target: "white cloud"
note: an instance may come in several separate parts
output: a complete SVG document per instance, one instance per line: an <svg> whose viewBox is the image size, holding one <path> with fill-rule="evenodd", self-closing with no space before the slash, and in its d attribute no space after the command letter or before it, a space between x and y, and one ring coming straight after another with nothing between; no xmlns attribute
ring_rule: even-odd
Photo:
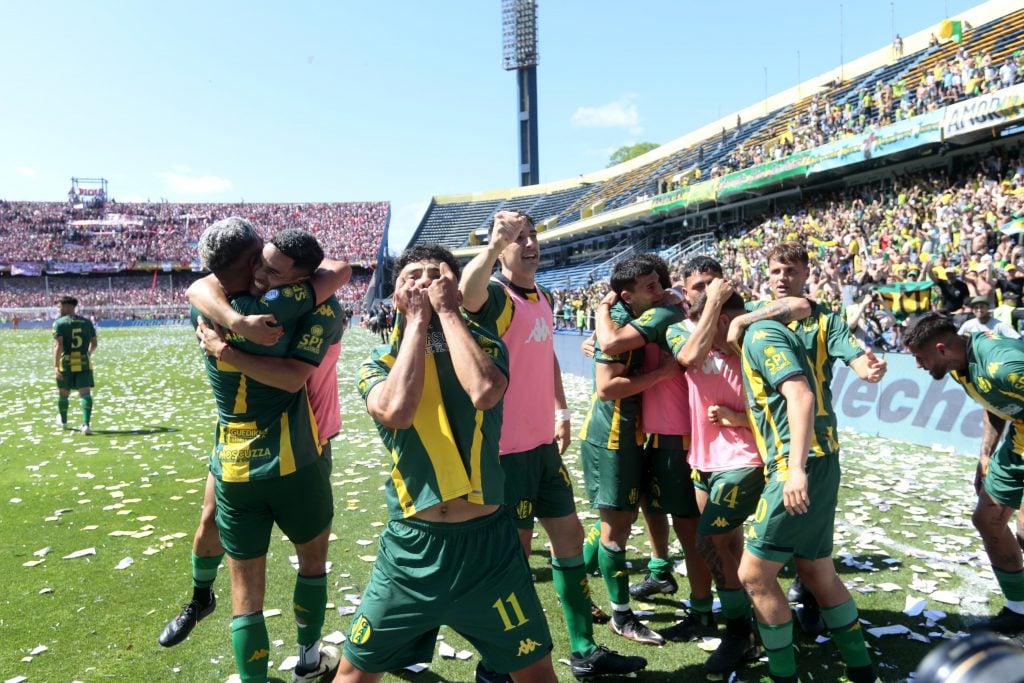
<svg viewBox="0 0 1024 683"><path fill-rule="evenodd" d="M232 185L231 181L217 176L211 175L204 176L184 175L177 173L163 173L162 176L170 192L182 195L207 195L231 189Z"/></svg>
<svg viewBox="0 0 1024 683"><path fill-rule="evenodd" d="M20 166L15 169L18 174L26 177L33 178L37 177L37 171L33 168L24 166Z"/></svg>
<svg viewBox="0 0 1024 683"><path fill-rule="evenodd" d="M605 128L623 128L635 135L642 133L643 129L640 123L640 116L637 107L632 100L632 96L626 96L610 103L594 107L578 107L571 117L571 124L576 127Z"/></svg>

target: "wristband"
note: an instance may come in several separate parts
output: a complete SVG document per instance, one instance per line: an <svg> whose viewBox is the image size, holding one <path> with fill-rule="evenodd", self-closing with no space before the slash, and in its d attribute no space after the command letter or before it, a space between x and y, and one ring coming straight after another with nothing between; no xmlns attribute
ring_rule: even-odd
<svg viewBox="0 0 1024 683"><path fill-rule="evenodd" d="M556 422L566 422L570 421L571 417L571 410L567 409L555 409L555 418Z"/></svg>
<svg viewBox="0 0 1024 683"><path fill-rule="evenodd" d="M217 361L222 361L225 351L229 348L229 344L224 344L221 348L215 355Z"/></svg>

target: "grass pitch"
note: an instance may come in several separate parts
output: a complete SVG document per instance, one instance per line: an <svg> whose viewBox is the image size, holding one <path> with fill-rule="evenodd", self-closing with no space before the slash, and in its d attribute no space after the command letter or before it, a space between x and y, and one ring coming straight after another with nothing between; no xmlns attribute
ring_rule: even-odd
<svg viewBox="0 0 1024 683"><path fill-rule="evenodd" d="M190 331L184 327L100 329L92 437L62 431L56 424L56 398L47 330L0 331L0 406L0 573L5 585L0 594L0 681L24 676L28 681L222 681L235 671L229 638L230 592L226 567L216 583L220 606L182 645L166 650L156 643L158 633L190 595L190 546L200 508L206 456L212 440L214 405ZM903 680L941 640L1002 603L977 536L971 525L973 461L941 450L842 433L844 480L837 519L835 554L839 571L858 603L869 645L884 681ZM377 338L359 329L346 333L339 370L345 429L334 442L335 530L338 539L330 545L329 610L324 633L346 633L351 618L339 613L356 601L367 581L386 512L382 489L388 462L353 385L354 371ZM294 650L295 629L290 610L294 573L289 560L293 550L277 533L269 553L266 609L282 612L266 620L273 644L271 676L290 681L290 674L276 668ZM641 680L703 680L704 652L695 644L672 644L659 648L633 644L596 625L597 641L621 652L646 656L650 663ZM555 640L555 659L568 658L568 644L541 533L530 559ZM837 681L843 672L833 645L806 641L796 634L803 680ZM472 681L477 657L466 660L435 658L426 672L389 675L415 681ZM682 578L680 594L633 607L654 612L645 617L655 629L669 626L688 589ZM587 403L591 382L566 376L567 392L578 427ZM647 546L639 526L630 553L635 574L642 574ZM739 681L755 681L768 672L763 661L740 671ZM442 628L443 639L457 651L473 649L456 633ZM572 444L565 460L581 483L577 443ZM600 578L590 580L595 599L606 607L608 598ZM578 502L585 527L595 519L584 502ZM69 423L79 422L78 403L72 394ZM566 665L555 663L560 680L573 680ZM881 626L896 634L872 635Z"/></svg>

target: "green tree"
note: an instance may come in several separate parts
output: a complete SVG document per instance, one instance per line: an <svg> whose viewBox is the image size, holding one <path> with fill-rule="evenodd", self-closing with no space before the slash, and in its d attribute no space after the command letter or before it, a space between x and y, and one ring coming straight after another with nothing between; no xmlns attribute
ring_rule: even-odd
<svg viewBox="0 0 1024 683"><path fill-rule="evenodd" d="M617 149L611 156L608 165L610 167L628 161L660 146L659 144L651 142L642 142L631 145L623 146Z"/></svg>

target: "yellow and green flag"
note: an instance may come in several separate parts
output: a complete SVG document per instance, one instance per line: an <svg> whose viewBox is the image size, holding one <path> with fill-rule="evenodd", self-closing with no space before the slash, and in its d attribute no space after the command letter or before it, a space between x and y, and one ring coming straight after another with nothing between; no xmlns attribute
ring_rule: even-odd
<svg viewBox="0 0 1024 683"><path fill-rule="evenodd" d="M897 321L902 322L911 314L927 312L931 306L931 291L932 283L927 280L922 282L901 282L879 286L875 289L884 299Z"/></svg>
<svg viewBox="0 0 1024 683"><path fill-rule="evenodd" d="M946 42L951 40L957 44L962 43L963 37L963 26L962 21L946 19L940 23L938 37L941 42Z"/></svg>

